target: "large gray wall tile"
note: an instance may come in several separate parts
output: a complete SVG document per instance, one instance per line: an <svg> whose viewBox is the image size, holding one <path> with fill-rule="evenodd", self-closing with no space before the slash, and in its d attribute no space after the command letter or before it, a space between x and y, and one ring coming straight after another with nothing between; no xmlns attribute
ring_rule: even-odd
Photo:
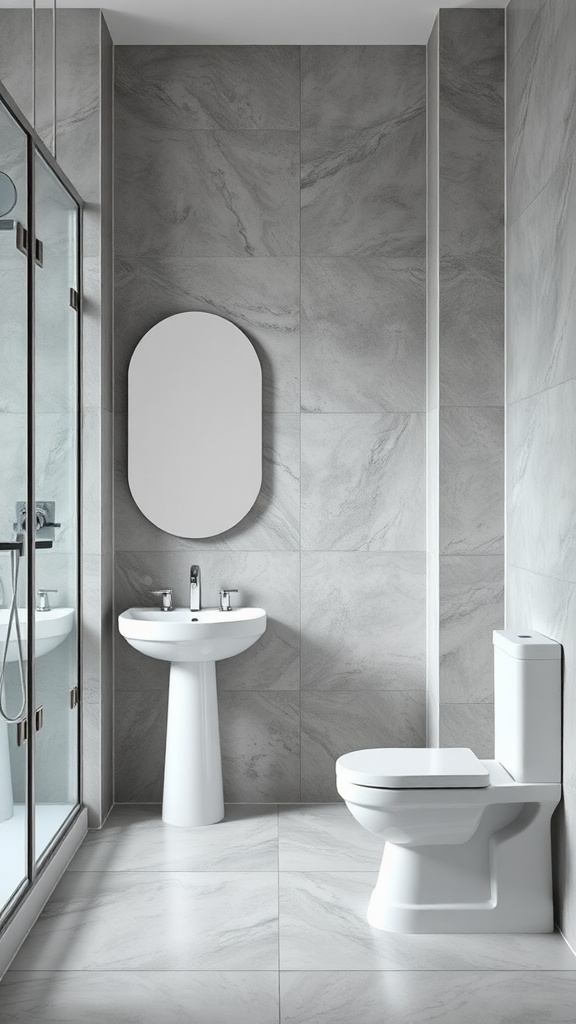
<svg viewBox="0 0 576 1024"><path fill-rule="evenodd" d="M358 256L420 257L425 255L425 196L423 186L424 172L425 118L423 108L403 117L368 128L302 130L302 195L301 234L302 254L309 256Z"/></svg>
<svg viewBox="0 0 576 1024"><path fill-rule="evenodd" d="M167 715L168 687L162 691L140 692L136 690L121 690L116 693L115 724L115 801L122 803L127 802L156 803L161 801L162 794Z"/></svg>
<svg viewBox="0 0 576 1024"><path fill-rule="evenodd" d="M504 377L503 373L504 353L504 267L501 259L481 257L475 258L445 257L442 261L442 298L440 314L440 334L442 342L439 358L439 381L440 403L444 406L502 406L504 401Z"/></svg>
<svg viewBox="0 0 576 1024"><path fill-rule="evenodd" d="M182 133L160 127L142 128L131 124L116 130L116 190L123 200L116 204L116 254L122 256L189 256L289 256L298 254L299 201L298 180L299 134L291 131L198 131Z"/></svg>
<svg viewBox="0 0 576 1024"><path fill-rule="evenodd" d="M440 455L439 487L440 491L440 554L503 554L504 536L504 412L502 408L469 408L448 407L440 409L440 428L439 433Z"/></svg>
<svg viewBox="0 0 576 1024"><path fill-rule="evenodd" d="M227 692L221 694L219 702L223 773L225 799L234 802L298 801L300 797L300 701L298 693Z"/></svg>
<svg viewBox="0 0 576 1024"><path fill-rule="evenodd" d="M302 253L311 256L425 256L425 51L423 47L327 47L303 47L302 63Z"/></svg>
<svg viewBox="0 0 576 1024"><path fill-rule="evenodd" d="M502 256L504 249L503 225L504 209L504 149L502 144L504 125L504 14L502 10L442 9L439 16L440 34L439 58L440 94L439 123L440 144L439 161L440 229L439 248L440 256Z"/></svg>
<svg viewBox="0 0 576 1024"><path fill-rule="evenodd" d="M302 416L302 545L305 550L424 550L424 414L311 414Z"/></svg>
<svg viewBox="0 0 576 1024"><path fill-rule="evenodd" d="M575 428L576 380L571 380L509 406L507 424L508 492L508 560L513 565L565 579L576 580L576 520L574 514L576 503L576 432Z"/></svg>
<svg viewBox="0 0 576 1024"><path fill-rule="evenodd" d="M492 629L503 624L504 495L504 110L505 35L503 10L464 8L440 10L428 47L428 288L427 393L428 397L427 456L427 664L430 743L444 745L471 745L478 750L490 747L484 714L459 710L492 701Z"/></svg>
<svg viewBox="0 0 576 1024"><path fill-rule="evenodd" d="M425 405L425 369L423 357L425 328L425 261L421 258L408 260L340 258L304 259L302 266L302 409L311 412L362 412L421 411Z"/></svg>
<svg viewBox="0 0 576 1024"><path fill-rule="evenodd" d="M534 18L525 41L508 68L507 147L509 180L511 184L508 195L508 224L513 223L529 205L576 146L576 52L573 44L576 37L576 5L570 0L546 0L539 17Z"/></svg>
<svg viewBox="0 0 576 1024"><path fill-rule="evenodd" d="M302 688L316 690L414 690L425 687L425 557L423 553L384 554L369 552L321 552L302 554Z"/></svg>
<svg viewBox="0 0 576 1024"><path fill-rule="evenodd" d="M426 745L439 745L439 701L440 685L439 652L439 466L440 338L439 325L440 303L439 287L440 273L439 241L439 19L437 16L427 46L427 259L426 306L427 316L426 365L426 395L427 405L426 428L426 679L427 696Z"/></svg>
<svg viewBox="0 0 576 1024"><path fill-rule="evenodd" d="M460 703L491 702L493 698L493 655L492 630L504 628L504 567L502 556L476 556L458 555L440 557L440 611L439 652L442 683L441 694L443 703Z"/></svg>
<svg viewBox="0 0 576 1024"><path fill-rule="evenodd" d="M493 705L489 703L456 703L440 705L440 747L470 747L479 758L492 758L494 749Z"/></svg>
<svg viewBox="0 0 576 1024"><path fill-rule="evenodd" d="M335 761L342 754L356 749L391 746L425 746L425 692L361 692L302 693L302 801L336 800Z"/></svg>
<svg viewBox="0 0 576 1024"><path fill-rule="evenodd" d="M427 44L427 95L426 108L427 130L427 198L426 249L427 262L426 279L426 310L427 314L426 375L427 411L436 410L439 404L439 284L440 264L439 241L439 203L440 199L439 178L440 167L439 156L440 139L439 134L439 19L437 16Z"/></svg>
<svg viewBox="0 0 576 1024"><path fill-rule="evenodd" d="M401 118L408 118L415 112L422 113L425 105L425 48L421 46L324 46L302 46L302 127L306 129L331 129L369 127Z"/></svg>
<svg viewBox="0 0 576 1024"><path fill-rule="evenodd" d="M298 46L157 46L122 46L116 48L117 71L116 78L117 117L120 126L136 123L142 126L169 128L181 133L196 129L298 129L300 120L300 55Z"/></svg>
<svg viewBox="0 0 576 1024"><path fill-rule="evenodd" d="M535 18L540 15L544 9L546 0L511 0L506 9L506 28L507 60L510 65L520 48L527 40Z"/></svg>
<svg viewBox="0 0 576 1024"><path fill-rule="evenodd" d="M507 402L512 402L576 376L576 245L576 155L573 154L552 176L548 184L520 217L508 228L507 365Z"/></svg>

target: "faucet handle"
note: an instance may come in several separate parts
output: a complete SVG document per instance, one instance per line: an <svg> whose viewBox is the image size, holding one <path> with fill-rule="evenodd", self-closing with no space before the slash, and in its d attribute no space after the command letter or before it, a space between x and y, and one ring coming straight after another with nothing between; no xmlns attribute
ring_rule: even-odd
<svg viewBox="0 0 576 1024"><path fill-rule="evenodd" d="M161 611L168 612L173 610L172 595L172 588L162 588L160 589L150 591L151 594L155 596L161 596L162 600L161 607Z"/></svg>
<svg viewBox="0 0 576 1024"><path fill-rule="evenodd" d="M51 610L48 595L52 593L58 593L57 589L49 589L38 589L37 594L37 601L36 610L39 612L47 612Z"/></svg>
<svg viewBox="0 0 576 1024"><path fill-rule="evenodd" d="M229 611L233 610L231 603L231 594L238 593L238 589L221 588L219 592L220 596L220 611Z"/></svg>

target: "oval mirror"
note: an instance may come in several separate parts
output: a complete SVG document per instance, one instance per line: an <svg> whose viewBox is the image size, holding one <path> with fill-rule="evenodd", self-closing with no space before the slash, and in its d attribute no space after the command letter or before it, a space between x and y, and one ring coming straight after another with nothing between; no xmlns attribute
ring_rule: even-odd
<svg viewBox="0 0 576 1024"><path fill-rule="evenodd" d="M252 507L261 487L262 463L261 365L250 341L240 329L222 317L210 313L190 312L172 316L155 325L140 341L131 358L128 376L128 483L133 497L143 514L162 531L189 539L218 535L236 525Z"/></svg>
<svg viewBox="0 0 576 1024"><path fill-rule="evenodd" d="M16 204L17 200L17 191L13 181L5 172L0 171L0 217L3 217L10 213Z"/></svg>

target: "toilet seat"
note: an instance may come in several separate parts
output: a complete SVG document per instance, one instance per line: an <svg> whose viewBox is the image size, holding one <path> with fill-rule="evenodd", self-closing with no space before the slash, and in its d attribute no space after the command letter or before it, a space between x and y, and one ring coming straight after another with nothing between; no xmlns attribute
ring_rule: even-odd
<svg viewBox="0 0 576 1024"><path fill-rule="evenodd" d="M384 789L460 789L482 788L490 785L490 774L487 768L469 748L375 748L355 751L343 755L337 760L336 770L339 780L361 786Z"/></svg>

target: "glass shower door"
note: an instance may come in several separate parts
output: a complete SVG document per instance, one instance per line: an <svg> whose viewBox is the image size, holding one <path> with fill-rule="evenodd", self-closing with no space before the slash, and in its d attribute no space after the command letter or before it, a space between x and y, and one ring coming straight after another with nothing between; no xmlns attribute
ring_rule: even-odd
<svg viewBox="0 0 576 1024"><path fill-rule="evenodd" d="M36 650L35 687L36 716L35 781L35 821L36 855L39 859L78 803L78 718L77 695L78 665L78 349L77 251L78 207L38 152L35 158L35 205L37 246L35 276L35 442L37 537L51 542L51 546L36 550Z"/></svg>
<svg viewBox="0 0 576 1024"><path fill-rule="evenodd" d="M27 136L0 101L0 912L28 878L27 746L24 741L23 726L26 716L27 679L26 620L27 596L27 563L25 539L15 528L15 501L17 495L27 496L28 411L27 363L28 359L28 272L26 250L27 208ZM22 638L19 645L17 627Z"/></svg>

